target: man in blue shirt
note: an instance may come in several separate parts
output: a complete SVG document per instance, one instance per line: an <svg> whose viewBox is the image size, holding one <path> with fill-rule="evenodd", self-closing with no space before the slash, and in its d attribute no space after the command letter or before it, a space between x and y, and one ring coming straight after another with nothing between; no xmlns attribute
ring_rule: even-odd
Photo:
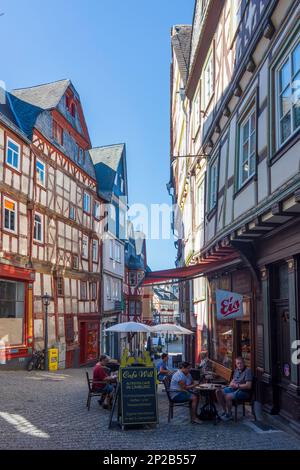
<svg viewBox="0 0 300 470"><path fill-rule="evenodd" d="M161 358L157 364L157 368L158 378L161 382L165 377L165 376L170 374L171 373L169 369L168 368L168 355L167 353L163 353L161 357Z"/></svg>
<svg viewBox="0 0 300 470"><path fill-rule="evenodd" d="M233 375L233 378L228 387L226 387L222 390L216 391L217 399L223 410L221 417L222 421L228 421L232 419L232 400L246 401L250 398L251 390L252 389L253 375L251 369L246 367L245 363L242 357L237 357L235 363L236 361L236 368Z"/></svg>

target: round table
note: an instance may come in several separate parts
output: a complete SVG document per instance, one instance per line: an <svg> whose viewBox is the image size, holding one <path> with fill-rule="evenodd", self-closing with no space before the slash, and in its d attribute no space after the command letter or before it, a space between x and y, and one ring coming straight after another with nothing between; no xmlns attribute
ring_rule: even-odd
<svg viewBox="0 0 300 470"><path fill-rule="evenodd" d="M215 394L216 390L221 390L219 389L225 388L221 385L216 383L206 383L204 384L200 384L195 387L195 390L205 396L206 400L205 406L211 414L213 417L215 425L216 424L220 418L217 411L215 404Z"/></svg>

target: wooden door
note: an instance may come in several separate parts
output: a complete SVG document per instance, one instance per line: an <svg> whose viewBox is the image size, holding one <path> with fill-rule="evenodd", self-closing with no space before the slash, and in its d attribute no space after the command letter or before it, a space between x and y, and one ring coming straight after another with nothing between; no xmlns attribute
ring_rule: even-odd
<svg viewBox="0 0 300 470"><path fill-rule="evenodd" d="M290 317L288 305L288 302L284 301L278 301L274 303L274 316L273 343L273 397L273 408L272 413L276 414L279 412L282 406L282 394L285 388L286 389L290 382L291 366L290 359L291 361L290 328Z"/></svg>
<svg viewBox="0 0 300 470"><path fill-rule="evenodd" d="M290 382L290 363L291 355L290 332L290 316L287 302L282 304L277 304L275 308L276 312L276 327L277 333L276 337L277 357L277 377L278 383L286 385Z"/></svg>

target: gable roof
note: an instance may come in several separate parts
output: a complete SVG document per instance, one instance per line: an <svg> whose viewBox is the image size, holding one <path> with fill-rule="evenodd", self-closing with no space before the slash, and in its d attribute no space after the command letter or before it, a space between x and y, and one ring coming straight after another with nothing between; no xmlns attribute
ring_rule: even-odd
<svg viewBox="0 0 300 470"><path fill-rule="evenodd" d="M39 115L45 112L55 109L64 115L64 108L60 103L68 88L71 88L74 95L80 103L80 98L70 79L64 79L57 81L25 88L15 89L9 94L12 107L20 128L25 132L27 136L32 139L33 129L36 125ZM81 106L78 107L78 120L74 118L71 124L87 141L90 147L91 146L90 139Z"/></svg>
<svg viewBox="0 0 300 470"><path fill-rule="evenodd" d="M183 81L184 85L186 85L188 76L189 61L191 48L192 30L192 25L175 25L173 29L174 33L171 40L174 51L176 56L181 77Z"/></svg>
<svg viewBox="0 0 300 470"><path fill-rule="evenodd" d="M107 146L103 146L90 149L89 152L95 168L98 190L99 195L110 202L111 198L116 174L125 149L125 144L115 144Z"/></svg>
<svg viewBox="0 0 300 470"><path fill-rule="evenodd" d="M32 87L16 89L12 91L12 95L13 95L20 100L35 107L40 108L40 110L48 110L52 109L56 107L69 86L71 85L71 81L68 79L65 79L54 82L35 86Z"/></svg>

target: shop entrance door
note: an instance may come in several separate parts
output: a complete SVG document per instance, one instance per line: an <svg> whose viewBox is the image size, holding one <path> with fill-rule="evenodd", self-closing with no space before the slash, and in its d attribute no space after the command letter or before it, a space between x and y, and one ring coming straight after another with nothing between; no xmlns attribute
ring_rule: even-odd
<svg viewBox="0 0 300 470"><path fill-rule="evenodd" d="M273 413L278 413L281 408L281 401L282 391L290 384L291 364L290 362L291 358L290 331L290 318L288 302L286 301L274 301L275 326L274 339L275 343L273 351L274 355L273 368L274 392L274 404Z"/></svg>

